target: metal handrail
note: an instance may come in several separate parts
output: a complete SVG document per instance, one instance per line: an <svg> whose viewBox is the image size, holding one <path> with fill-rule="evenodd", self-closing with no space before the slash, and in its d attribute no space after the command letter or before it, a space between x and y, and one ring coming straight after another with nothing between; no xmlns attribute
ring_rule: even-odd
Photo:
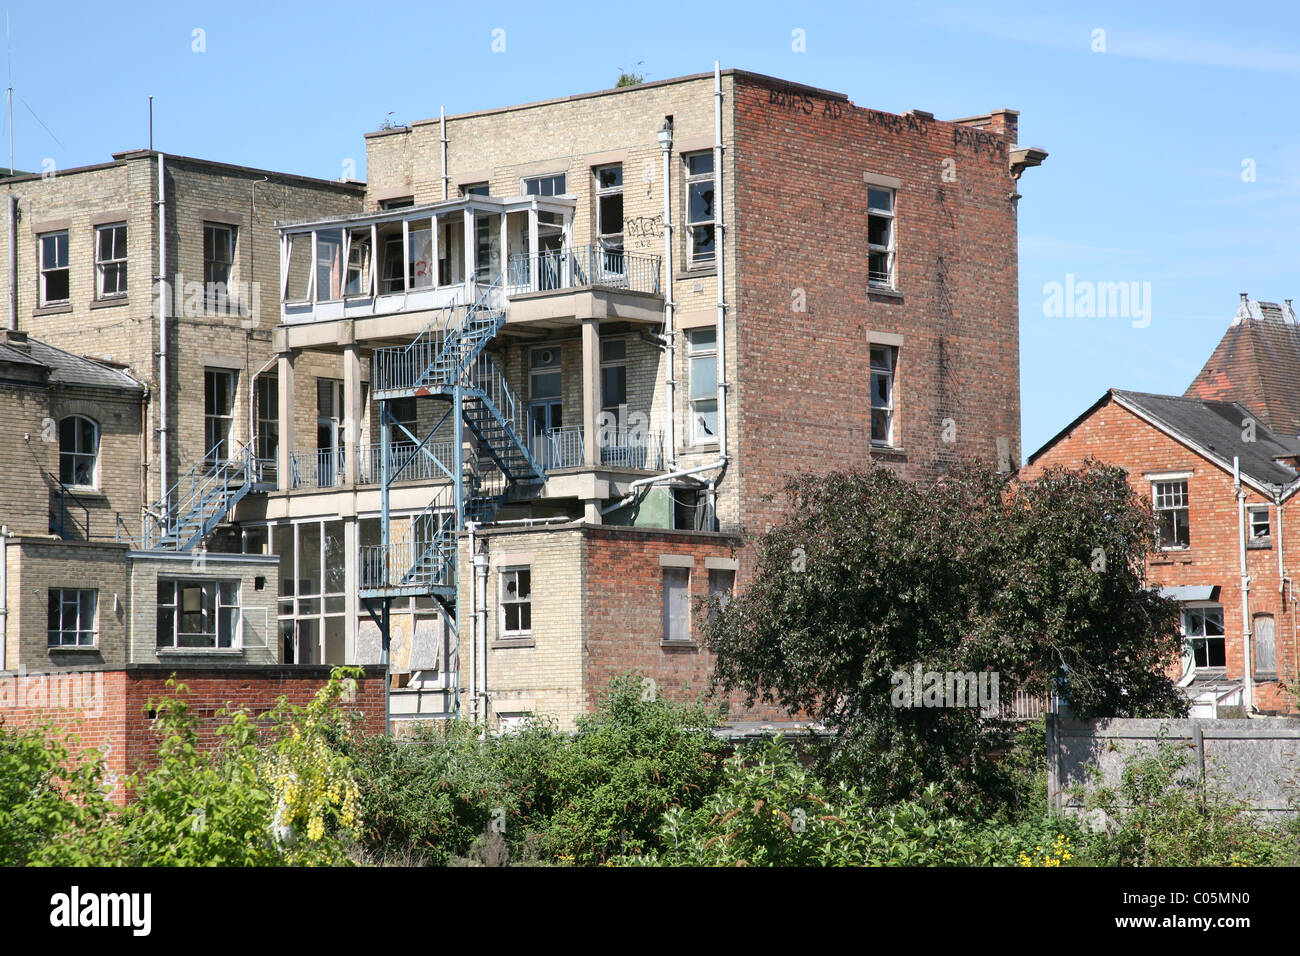
<svg viewBox="0 0 1300 956"><path fill-rule="evenodd" d="M597 241L562 249L515 254L510 257L507 290L511 294L596 287L654 294L660 294L660 256L608 247L605 243Z"/></svg>

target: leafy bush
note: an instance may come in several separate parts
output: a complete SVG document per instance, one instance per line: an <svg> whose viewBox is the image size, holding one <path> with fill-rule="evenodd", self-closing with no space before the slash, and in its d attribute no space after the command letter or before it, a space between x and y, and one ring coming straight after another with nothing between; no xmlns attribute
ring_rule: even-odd
<svg viewBox="0 0 1300 956"><path fill-rule="evenodd" d="M1150 753L1130 757L1125 763L1118 787L1098 786L1082 795L1088 811L1103 811L1108 821L1107 829L1094 835L1091 842L1101 864L1118 866L1154 866L1297 865L1300 861L1300 835L1293 824L1284 830L1266 825L1247 803L1218 790L1211 780L1202 788L1195 773L1189 773L1190 753L1162 739Z"/></svg>

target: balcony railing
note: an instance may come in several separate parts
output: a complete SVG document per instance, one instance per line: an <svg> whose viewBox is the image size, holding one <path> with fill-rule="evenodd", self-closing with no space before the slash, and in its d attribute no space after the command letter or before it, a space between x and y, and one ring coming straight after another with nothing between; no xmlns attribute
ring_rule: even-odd
<svg viewBox="0 0 1300 956"><path fill-rule="evenodd" d="M290 456L293 489L327 488L344 484L346 477L344 448L322 449L295 451ZM390 468L398 481L436 481L445 479L446 475L414 442L394 442L390 446ZM377 443L358 444L358 484L378 484L381 479L381 445ZM454 471L454 442L430 442L425 447L450 471Z"/></svg>
<svg viewBox="0 0 1300 956"><path fill-rule="evenodd" d="M532 254L518 254L510 257L506 291L511 295L529 292L552 291L580 288L606 288L653 294L660 293L660 256L607 248L599 241L563 250L540 251Z"/></svg>
<svg viewBox="0 0 1300 956"><path fill-rule="evenodd" d="M331 449L296 450L290 454L291 489L325 488L343 484L345 479L345 460L343 448Z"/></svg>
<svg viewBox="0 0 1300 956"><path fill-rule="evenodd" d="M598 429L598 445L599 461L602 466L627 469L660 470L664 467L663 444L663 433L635 427L611 427ZM582 426L563 426L532 436L532 452L547 470L582 467L585 463L584 448L584 430Z"/></svg>

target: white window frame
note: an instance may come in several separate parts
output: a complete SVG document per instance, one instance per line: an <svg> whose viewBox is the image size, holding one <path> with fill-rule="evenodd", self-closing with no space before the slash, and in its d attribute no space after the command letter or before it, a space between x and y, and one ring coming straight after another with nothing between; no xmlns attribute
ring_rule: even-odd
<svg viewBox="0 0 1300 956"><path fill-rule="evenodd" d="M1223 644L1225 664L1219 665L1201 665L1196 663L1195 654L1193 649L1193 668L1200 670L1223 671L1226 667L1226 652L1227 648L1226 621L1223 604L1211 601L1185 602L1180 609L1179 623L1186 645L1190 648L1194 640L1202 642L1206 648L1206 657L1208 661L1208 641L1213 640L1222 640ZM1219 635L1188 635L1188 615L1200 612L1203 619L1208 611L1217 611L1219 624L1223 634Z"/></svg>
<svg viewBox="0 0 1300 956"><path fill-rule="evenodd" d="M52 231L38 235L39 272L38 285L39 296L38 301L40 307L62 305L71 301L71 277L69 261L69 234L67 229ZM59 272L64 273L64 280L67 286L67 294L61 298L50 298L47 290L49 275ZM53 240L55 263L49 263L47 255L47 240Z"/></svg>
<svg viewBox="0 0 1300 956"><path fill-rule="evenodd" d="M662 624L663 642L682 643L691 641L692 624L690 610L691 568L676 566L662 566ZM679 615L674 614L674 603L672 598L676 588L675 582L680 582L683 596L684 612ZM674 628L674 620L680 621L682 630L679 634Z"/></svg>
<svg viewBox="0 0 1300 956"><path fill-rule="evenodd" d="M157 627L155 627L155 648L162 651L182 649L233 651L243 649L242 581L238 579L202 578L159 578L157 584L156 612L160 618L163 610L172 610L171 644L157 644ZM198 613L206 617L208 613L208 594L211 590L211 632L205 631L185 632L181 630L183 617L187 613ZM197 612L185 612L181 604L183 589L197 587L201 589L203 607ZM225 647L220 645L222 611L231 611L231 643ZM181 636L211 638L211 643L180 643ZM233 603L228 603L223 595L225 588L232 585L234 589ZM170 603L164 601L164 589L170 589Z"/></svg>
<svg viewBox="0 0 1300 956"><path fill-rule="evenodd" d="M597 224L597 237L604 250L621 252L624 248L624 238L623 221L620 221L620 229L616 232L606 231L601 203L603 199L615 196L624 197L624 164L620 162L592 167L595 202L594 218ZM611 186L601 186L600 181L601 173L615 168L618 172L618 184ZM624 213L621 220L626 218Z"/></svg>
<svg viewBox="0 0 1300 956"><path fill-rule="evenodd" d="M687 396L690 415L690 442L692 446L711 445L718 444L719 439L716 433L712 435L704 434L701 429L701 421L703 417L697 410L698 406L712 404L716 429L718 410L717 404L716 377L717 352L716 331L713 326L708 326L687 330L688 391ZM694 396L694 364L697 359L711 363L714 370L714 388L710 389L707 395ZM711 346L697 346L696 338L703 333L714 333L715 337Z"/></svg>
<svg viewBox="0 0 1300 956"><path fill-rule="evenodd" d="M1159 543L1159 550L1164 551L1184 551L1190 549L1190 491L1188 479L1184 477L1152 477L1151 482L1151 494L1152 506L1159 523L1159 513L1163 511L1185 511L1184 526L1187 544L1168 544L1162 539ZM1162 492L1158 486L1183 484L1181 507L1171 507L1160 504L1160 500L1173 492Z"/></svg>
<svg viewBox="0 0 1300 956"><path fill-rule="evenodd" d="M540 197L562 196L567 195L567 171L524 177L520 180L520 195L536 195ZM536 184L538 191L532 192L529 188L530 184ZM552 191L548 192L542 191L548 182Z"/></svg>
<svg viewBox="0 0 1300 956"><path fill-rule="evenodd" d="M501 569L498 578L499 595L498 599L499 609L499 635L502 640L514 640L530 638L533 632L532 623L532 600L531 565L510 565ZM507 627L506 611L508 606L520 607L528 606L528 627L511 630ZM507 598L507 581L512 575L518 588L518 578L520 571L528 574L529 585L527 599ZM518 620L522 624L522 613Z"/></svg>
<svg viewBox="0 0 1300 956"><path fill-rule="evenodd" d="M47 647L61 647L98 648L98 593L97 589L49 588L48 598L58 602L58 627L51 628L47 610ZM65 626L68 622L67 614L70 607L73 615L71 628ZM89 608L85 606L88 597ZM89 640L82 640L88 634ZM68 635L72 636L71 640L66 639Z"/></svg>
<svg viewBox="0 0 1300 956"><path fill-rule="evenodd" d="M74 490L98 490L100 481L100 460L101 430L99 423L85 415L69 415L59 420L59 476L62 487ZM69 421L83 421L89 423L92 430L93 449L89 451L75 449L65 449L62 434L64 423ZM63 461L66 456L75 460L88 457L92 459L91 470L91 480L89 484L69 483L62 482ZM80 429L74 425L74 436L80 436Z"/></svg>
<svg viewBox="0 0 1300 956"><path fill-rule="evenodd" d="M871 445L875 447L895 447L895 392L898 350L895 346L873 343L868 348L869 368L868 378ZM884 412L886 416L885 438L879 440L875 434L875 418L878 411ZM875 383L879 376L886 380L886 402L877 405ZM885 356L887 364L879 366L874 357L879 350Z"/></svg>
<svg viewBox="0 0 1300 956"><path fill-rule="evenodd" d="M1265 504L1247 505L1247 539L1248 543L1260 544L1271 543L1271 522L1269 505ZM1257 534L1257 525L1262 514L1263 534Z"/></svg>
<svg viewBox="0 0 1300 956"><path fill-rule="evenodd" d="M896 248L897 190L883 185L868 184L867 204L868 226L868 287L894 289L896 274ZM888 232L888 242L884 244L870 243L871 219L886 220ZM871 271L871 259L873 255L885 255L887 269L883 277L877 272ZM872 193L886 193L890 196L888 209L871 205Z"/></svg>
<svg viewBox="0 0 1300 956"><path fill-rule="evenodd" d="M212 450L217 443L207 444L211 423L225 422L224 431L221 441L224 445L223 451L225 458L229 457L233 440L233 431L235 412L237 406L238 370L205 366L204 371L205 400L204 407L204 444L208 446L204 450L204 461L215 462L221 460L222 456L214 454ZM229 411L224 414L208 411L208 377L210 376L225 376L229 382Z"/></svg>
<svg viewBox="0 0 1300 956"><path fill-rule="evenodd" d="M712 166L715 158L713 150L703 150L682 154L685 176L683 191L686 253L686 266L688 270L716 265L718 248L717 212L716 171ZM714 195L710 219L691 219L691 195L692 187L707 182L714 186ZM712 252L697 257L694 252L693 236L696 229L713 228L713 244ZM710 159L709 171L691 174L691 159L707 155Z"/></svg>
<svg viewBox="0 0 1300 956"><path fill-rule="evenodd" d="M95 229L95 250L96 298L102 300L125 297L128 291L127 278L127 224L123 222L98 225ZM110 269L120 277L120 287L110 292L105 287L105 281ZM106 235L111 236L110 244L114 255L109 258L103 258L103 243ZM120 229L120 239L117 237Z"/></svg>

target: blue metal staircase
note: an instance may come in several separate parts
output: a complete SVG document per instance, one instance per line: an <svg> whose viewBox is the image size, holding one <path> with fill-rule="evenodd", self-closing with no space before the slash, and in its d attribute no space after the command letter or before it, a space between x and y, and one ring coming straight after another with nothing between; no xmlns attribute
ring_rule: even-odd
<svg viewBox="0 0 1300 956"><path fill-rule="evenodd" d="M383 544L362 548L360 596L365 600L431 594L450 602L455 597L458 532L469 522L489 522L505 501L511 486L545 482L545 470L527 446L524 408L485 349L505 323L505 310L492 304L501 294L501 277L468 301L461 296L450 301L409 345L375 349L372 358L372 397L381 403L381 420L388 422L387 401L416 396L449 399L457 434L455 450L460 466L454 474L435 461L450 480L401 534L393 536L389 520L383 520ZM463 461L463 438L472 438L491 464ZM381 492L385 516L393 473L381 477Z"/></svg>
<svg viewBox="0 0 1300 956"><path fill-rule="evenodd" d="M186 551L193 548L210 534L249 492L272 490L275 484L266 482L262 473L263 462L256 458L251 443L245 443L237 448L228 458L220 455L205 458L183 475L169 491L149 508L144 518L141 545L144 550Z"/></svg>

